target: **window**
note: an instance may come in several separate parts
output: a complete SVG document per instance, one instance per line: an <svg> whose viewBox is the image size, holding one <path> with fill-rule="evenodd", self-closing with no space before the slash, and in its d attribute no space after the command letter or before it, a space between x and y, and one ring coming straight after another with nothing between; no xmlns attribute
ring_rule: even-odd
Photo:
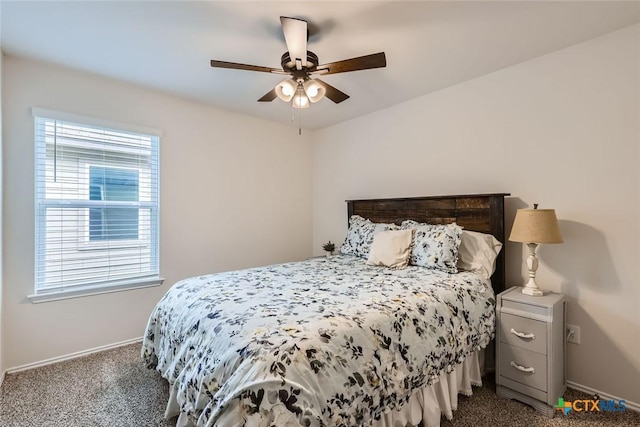
<svg viewBox="0 0 640 427"><path fill-rule="evenodd" d="M117 201L139 201L138 188L138 170L119 169L90 166L89 196L90 200ZM138 208L90 208L89 240L111 240L138 239Z"/></svg>
<svg viewBox="0 0 640 427"><path fill-rule="evenodd" d="M34 301L59 298L61 294L68 296L159 284L158 187L158 151L159 137L157 132L132 131L130 126L106 124L97 120L34 108L36 155L36 244L35 295L30 297Z"/></svg>

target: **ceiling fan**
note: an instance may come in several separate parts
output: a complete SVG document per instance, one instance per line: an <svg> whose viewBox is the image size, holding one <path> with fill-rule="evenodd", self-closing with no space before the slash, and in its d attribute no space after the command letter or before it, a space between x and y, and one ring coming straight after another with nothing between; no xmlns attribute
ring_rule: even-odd
<svg viewBox="0 0 640 427"><path fill-rule="evenodd" d="M211 60L211 67L254 71L290 75L291 77L282 81L258 100L258 102L271 102L277 97L286 102L292 101L293 108L307 108L309 104L317 102L325 96L336 104L345 101L350 96L317 78L311 76L333 74L377 68L386 67L386 59L384 51L377 53L320 65L318 57L315 53L307 50L308 32L307 21L300 19L280 16L280 20L288 51L283 54L281 58L282 69L215 60Z"/></svg>

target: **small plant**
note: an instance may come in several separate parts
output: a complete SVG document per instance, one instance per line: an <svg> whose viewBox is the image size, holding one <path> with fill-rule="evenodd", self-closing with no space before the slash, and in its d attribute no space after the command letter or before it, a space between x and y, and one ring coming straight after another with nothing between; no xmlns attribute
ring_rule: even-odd
<svg viewBox="0 0 640 427"><path fill-rule="evenodd" d="M326 242L328 243L323 244L323 250L329 253L329 254L333 254L333 253L335 250L336 249L335 244L330 241Z"/></svg>

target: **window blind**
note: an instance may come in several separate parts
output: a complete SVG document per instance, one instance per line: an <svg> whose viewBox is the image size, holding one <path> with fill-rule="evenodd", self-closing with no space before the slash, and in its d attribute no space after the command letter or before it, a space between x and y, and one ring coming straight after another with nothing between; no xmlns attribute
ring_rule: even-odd
<svg viewBox="0 0 640 427"><path fill-rule="evenodd" d="M35 205L36 251L35 282L36 294L87 288L93 289L159 277L159 240L158 231L159 207L158 152L159 136L87 124L39 115L35 113L36 174Z"/></svg>

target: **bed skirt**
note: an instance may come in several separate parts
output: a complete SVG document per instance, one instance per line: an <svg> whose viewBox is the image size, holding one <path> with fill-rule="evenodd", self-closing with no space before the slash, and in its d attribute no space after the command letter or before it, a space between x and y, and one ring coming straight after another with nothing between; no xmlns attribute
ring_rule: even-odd
<svg viewBox="0 0 640 427"><path fill-rule="evenodd" d="M481 376L484 370L484 348L472 353L449 373L443 372L433 384L415 391L405 405L400 410L391 410L383 414L382 418L373 422L371 427L411 427L418 426L421 422L424 427L439 427L442 414L450 420L453 418L453 411L457 409L458 403L458 393L468 396L472 395L472 386L482 386ZM165 414L166 419L178 416L176 427L189 427L193 425L185 414L180 412L180 406L176 399L176 388L170 386L170 395ZM228 413L229 419L223 415L216 425L228 427L239 425L234 415ZM293 419L285 423L287 427L292 427L300 425ZM248 422L249 425L263 426L261 422ZM267 421L264 425L271 425Z"/></svg>
<svg viewBox="0 0 640 427"><path fill-rule="evenodd" d="M462 364L458 365L449 373L442 373L436 382L431 385L415 391L408 402L399 410L393 410L384 414L380 420L373 422L372 427L394 427L417 426L421 423L425 427L440 427L441 414L451 421L453 417L453 411L457 409L458 403L458 393L468 396L472 395L472 386L482 386L481 377L482 373L481 368L484 364L484 350L479 350L469 355Z"/></svg>

